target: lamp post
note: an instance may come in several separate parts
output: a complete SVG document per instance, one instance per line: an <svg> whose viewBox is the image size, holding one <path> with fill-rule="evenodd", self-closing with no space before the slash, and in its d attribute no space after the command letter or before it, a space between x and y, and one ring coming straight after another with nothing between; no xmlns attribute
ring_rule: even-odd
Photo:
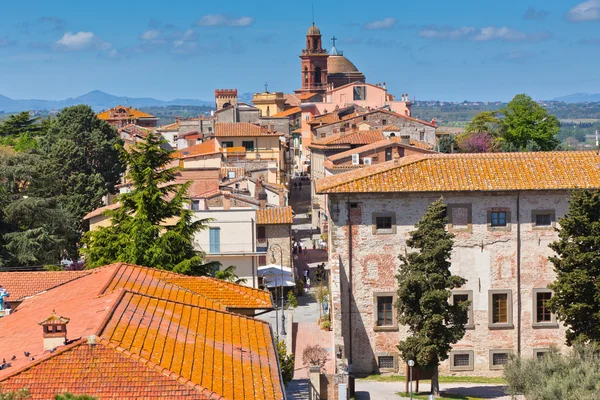
<svg viewBox="0 0 600 400"><path fill-rule="evenodd" d="M281 334L282 336L286 335L285 326L284 303L284 293L283 286L284 282L283 259L283 252L281 247L277 244L270 244L271 252L271 263L275 265L276 261L273 247L277 247L280 253L281 269L281 297L282 315L281 319L282 323Z"/></svg>
<svg viewBox="0 0 600 400"><path fill-rule="evenodd" d="M413 391L412 380L413 382L412 375L412 371L415 364L414 360L410 360L408 361L409 371L409 381L410 399L412 400L413 398Z"/></svg>
<svg viewBox="0 0 600 400"><path fill-rule="evenodd" d="M276 332L277 336L279 334L278 323L279 319L278 317L277 300L277 293L275 290L275 303L276 321ZM266 275L269 276L273 276L275 284L276 282L276 278L274 274L272 273Z"/></svg>

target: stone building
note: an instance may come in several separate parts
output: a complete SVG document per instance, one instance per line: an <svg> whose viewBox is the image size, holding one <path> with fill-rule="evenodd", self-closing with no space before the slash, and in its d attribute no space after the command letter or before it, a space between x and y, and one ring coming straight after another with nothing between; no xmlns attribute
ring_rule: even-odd
<svg viewBox="0 0 600 400"><path fill-rule="evenodd" d="M266 91L262 93L255 93L252 101L253 105L260 110L260 117L269 117L282 112L285 110L285 98L283 92L270 92Z"/></svg>
<svg viewBox="0 0 600 400"><path fill-rule="evenodd" d="M441 363L440 374L500 376L510 353L534 358L554 345L564 349L565 330L545 304L553 294L547 287L556 277L548 257L553 254L548 245L559 237L554 229L567 211L570 190L578 188L600 188L600 156L594 152L549 152L542 153L454 154L429 154L407 157L324 178L317 182L316 192L328 195L329 234L332 304L332 324L335 335L336 354L340 351L351 372L358 374L405 371L396 346L407 334L406 329L398 324L394 305L397 288L395 275L400 265L397 256L411 251L406 244L407 239L431 202L442 198L448 207L448 230L455 234L451 273L467 278L467 284L453 292L450 301L472 300L465 337L453 346L449 359Z"/></svg>
<svg viewBox="0 0 600 400"><path fill-rule="evenodd" d="M120 105L97 114L98 119L104 120L116 128L121 128L129 124L133 124L143 128L153 128L157 125L159 118L131 107L126 107Z"/></svg>
<svg viewBox="0 0 600 400"><path fill-rule="evenodd" d="M237 89L216 89L215 92L215 102L216 110L218 110L234 105L238 104L238 93Z"/></svg>

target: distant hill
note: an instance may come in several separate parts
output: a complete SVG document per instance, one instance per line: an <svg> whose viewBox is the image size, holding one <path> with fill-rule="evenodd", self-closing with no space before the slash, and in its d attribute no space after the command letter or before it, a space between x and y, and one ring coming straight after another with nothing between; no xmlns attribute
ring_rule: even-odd
<svg viewBox="0 0 600 400"><path fill-rule="evenodd" d="M553 101L563 102L568 103L581 103L596 102L600 102L600 94L582 93L575 93L577 94L572 94L560 97L553 99Z"/></svg>
<svg viewBox="0 0 600 400"><path fill-rule="evenodd" d="M169 101L165 101L152 98L133 98L122 96L117 96L96 90L80 96L61 100L22 99L24 100L12 99L0 94L0 111L9 112L14 112L34 110L58 110L70 106L80 104L87 104L96 111L108 109L118 105L128 105L136 108L145 107L188 106L212 106L215 102L195 99L177 99Z"/></svg>

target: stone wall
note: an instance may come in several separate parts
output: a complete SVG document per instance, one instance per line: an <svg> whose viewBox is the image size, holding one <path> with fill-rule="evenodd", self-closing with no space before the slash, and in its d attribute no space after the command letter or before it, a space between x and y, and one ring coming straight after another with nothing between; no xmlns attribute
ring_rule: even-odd
<svg viewBox="0 0 600 400"><path fill-rule="evenodd" d="M541 192L466 194L443 193L446 204L469 205L471 220L465 229L454 232L456 236L452 259L452 272L469 280L461 290L472 291L473 326L454 347L454 351L465 351L471 354L474 368L464 371L450 371L449 361L444 361L439 371L444 374L499 376L503 370L490 368L490 351L499 350L518 351L520 330L520 347L522 356L532 357L535 351L546 349L552 345L563 346L565 339L563 326L557 325L533 328L533 290L545 288L556 278L548 257L553 253L547 246L558 237L552 228L536 228L532 222L534 210L553 210L556 221L567 211L568 197L566 192ZM346 196L341 197L330 195L329 212L331 216L329 228L333 324L336 346L343 346L346 357L351 356L353 373L370 373L378 370L377 357L383 355L396 357L395 366L399 366L397 342L406 336L405 328L399 327L382 329L376 326L375 294L380 293L395 293L397 289L395 275L400 264L397 255L412 251L406 247L406 239L431 202L437 200L441 195L393 194L350 195L352 222L352 297L348 298L350 275ZM510 290L512 297L512 327L498 328L489 326L489 290ZM505 229L493 229L488 226L488 213L492 210L507 210L510 226ZM394 229L377 234L373 226L374 213L392 215L395 220ZM518 227L520 227L521 250L520 261L517 256ZM520 301L517 286L517 272L519 265L521 282ZM353 342L350 347L350 330ZM517 200L520 208L517 214Z"/></svg>
<svg viewBox="0 0 600 400"><path fill-rule="evenodd" d="M264 225L266 229L266 237L268 242L268 246L277 245L281 247L282 255L280 255L279 250L276 246L273 248L275 258L277 265L282 261L280 261L283 256L283 261L282 265L285 267L292 268L291 237L291 225ZM270 252L267 256L267 263L270 263Z"/></svg>

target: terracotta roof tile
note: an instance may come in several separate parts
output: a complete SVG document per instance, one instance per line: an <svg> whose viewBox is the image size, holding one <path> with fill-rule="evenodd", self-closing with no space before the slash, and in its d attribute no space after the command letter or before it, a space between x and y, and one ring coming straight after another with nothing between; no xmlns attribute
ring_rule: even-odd
<svg viewBox="0 0 600 400"><path fill-rule="evenodd" d="M120 105L105 111L98 114L97 115L98 118L104 120L111 120L115 118L156 118L155 116L130 107L126 107ZM119 113L118 110L123 110L123 113Z"/></svg>
<svg viewBox="0 0 600 400"><path fill-rule="evenodd" d="M92 271L40 271L38 272L0 272L0 285L9 292L10 296L6 299L10 302L20 301L27 297L43 292L87 275Z"/></svg>
<svg viewBox="0 0 600 400"><path fill-rule="evenodd" d="M209 140L177 151L171 156L174 158L188 158L205 155L220 153L218 146L218 142L214 139Z"/></svg>
<svg viewBox="0 0 600 400"><path fill-rule="evenodd" d="M416 118L411 117L390 111L386 109L381 108L361 113L353 113L345 117L341 120L334 121L328 122L323 122L323 126L341 122L342 121L347 121L358 118L361 118L362 123L362 117L367 115L380 112L389 115L419 123L425 125L432 127L438 127L434 123L423 121ZM314 128L321 128L319 126Z"/></svg>
<svg viewBox="0 0 600 400"><path fill-rule="evenodd" d="M101 334L106 340L163 368L179 377L193 382L228 399L283 399L283 394L276 353L273 344L269 323L239 315L131 293L126 293L115 309L111 319L107 323Z"/></svg>
<svg viewBox="0 0 600 400"><path fill-rule="evenodd" d="M284 134L277 132L269 132L268 130L264 129L257 125L249 123L244 122L232 123L224 122L220 122L215 124L215 137L245 137L268 136L280 136Z"/></svg>
<svg viewBox="0 0 600 400"><path fill-rule="evenodd" d="M105 211L110 210L114 210L120 207L122 205L119 203L112 203L112 204L105 206L100 207L92 211L83 217L84 221L95 217L100 215Z"/></svg>
<svg viewBox="0 0 600 400"><path fill-rule="evenodd" d="M301 101L296 94L284 94L285 102L287 104L293 107L299 106L301 103Z"/></svg>
<svg viewBox="0 0 600 400"><path fill-rule="evenodd" d="M338 161L352 156L352 154L360 154L371 151L391 146L409 147L413 146L423 150L432 150L432 146L426 143L412 140L410 141L410 145L406 145L401 143L401 138L393 137L388 139L384 139L362 146L329 156L328 159L332 161Z"/></svg>
<svg viewBox="0 0 600 400"><path fill-rule="evenodd" d="M299 107L294 107L276 114L271 117L285 117L293 115L302 112L302 109Z"/></svg>
<svg viewBox="0 0 600 400"><path fill-rule="evenodd" d="M34 364L28 368L10 377L2 382L2 392L17 391L25 387L31 392L31 399L53 399L56 394L66 391L78 395L88 395L104 399L177 399L181 398L192 399L211 399L210 395L190 385L179 382L151 367L140 362L108 345L108 341L99 339L96 345L90 348L85 338L61 350L49 358Z"/></svg>
<svg viewBox="0 0 600 400"><path fill-rule="evenodd" d="M411 156L320 179L317 183L317 192L322 193L409 192L468 191L552 190L565 190L577 188L600 188L600 156L593 151L583 152L568 151L562 152L509 153L466 154L428 154Z"/></svg>
<svg viewBox="0 0 600 400"><path fill-rule="evenodd" d="M378 130L356 130L349 133L342 133L316 140L313 140L310 146L317 148L329 148L333 146L367 145L384 139L383 133Z"/></svg>
<svg viewBox="0 0 600 400"><path fill-rule="evenodd" d="M256 224L259 225L286 224L293 224L293 218L292 209L291 205L286 207L279 207L260 209L256 209Z"/></svg>
<svg viewBox="0 0 600 400"><path fill-rule="evenodd" d="M311 98L318 94L316 93L303 93L296 96L301 100L306 100Z"/></svg>

